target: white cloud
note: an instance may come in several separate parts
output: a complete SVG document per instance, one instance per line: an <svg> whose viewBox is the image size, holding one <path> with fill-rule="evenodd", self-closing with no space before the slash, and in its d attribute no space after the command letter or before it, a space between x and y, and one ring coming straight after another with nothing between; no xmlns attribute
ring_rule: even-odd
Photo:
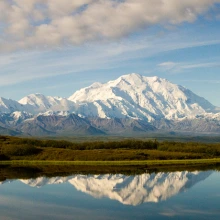
<svg viewBox="0 0 220 220"><path fill-rule="evenodd" d="M220 80L196 80L188 79L186 80L181 80L181 82L190 82L201 83L216 84L220 84Z"/></svg>
<svg viewBox="0 0 220 220"><path fill-rule="evenodd" d="M57 47L61 45L78 45L88 41L120 38L140 29L148 27L155 24L165 25L177 25L183 22L194 22L198 16L207 12L216 3L220 2L220 0L138 0L126 0L122 1L110 0L36 0L2 0L0 3L0 24L2 32L0 32L0 51L7 51L21 49L52 47Z"/></svg>
<svg viewBox="0 0 220 220"><path fill-rule="evenodd" d="M158 68L159 67L166 71L170 71L170 73L174 73L181 72L188 69L206 68L220 67L220 66L219 62L212 62L188 63L180 63L168 61L169 62L165 62L158 64Z"/></svg>
<svg viewBox="0 0 220 220"><path fill-rule="evenodd" d="M216 67L220 67L220 63L218 62L203 62L205 63L200 63L190 64L184 65L183 64L182 69L188 69L201 68L205 68Z"/></svg>
<svg viewBox="0 0 220 220"><path fill-rule="evenodd" d="M173 69L176 65L177 67L177 63L173 62L165 62L158 64L158 66L166 69L167 70Z"/></svg>
<svg viewBox="0 0 220 220"><path fill-rule="evenodd" d="M169 48L171 50L208 45L220 42L210 40L199 42L186 41L184 36L182 35L184 41L178 36L172 38L172 40L169 35L162 38L164 39L158 39L151 36L125 40L104 44L94 43L96 44L89 44L79 47L71 47L60 50L60 49L53 50L35 51L14 52L9 55L0 55L0 73L1 77L0 86L5 86L17 84L29 81L53 77L54 76L73 74L80 74L85 71L104 70L121 67L126 62L126 66L131 62L137 59L152 57L162 52L166 52ZM191 62L186 63L182 62L177 63L169 60L166 62L160 63L154 71L157 71L158 67L170 74L184 71L191 68L199 68L199 64L203 67L210 67L210 65L219 65L218 61L206 63L204 62L197 63Z"/></svg>

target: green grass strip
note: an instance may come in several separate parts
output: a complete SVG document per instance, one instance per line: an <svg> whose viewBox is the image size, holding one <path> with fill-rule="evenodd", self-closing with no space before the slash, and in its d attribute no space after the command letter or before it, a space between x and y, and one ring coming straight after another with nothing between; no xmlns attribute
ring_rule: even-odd
<svg viewBox="0 0 220 220"><path fill-rule="evenodd" d="M183 165L192 164L205 164L220 163L220 158L214 158L212 159L198 159L178 160L153 160L133 161L40 161L20 160L4 161L0 161L1 166L2 165L8 165L6 164L13 165L33 165L37 164L44 165L116 165L120 166L127 165L178 165L185 164Z"/></svg>

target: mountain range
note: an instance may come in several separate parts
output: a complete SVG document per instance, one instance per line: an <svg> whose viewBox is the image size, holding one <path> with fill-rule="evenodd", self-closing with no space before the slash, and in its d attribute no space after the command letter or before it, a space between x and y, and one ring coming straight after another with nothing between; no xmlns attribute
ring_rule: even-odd
<svg viewBox="0 0 220 220"><path fill-rule="evenodd" d="M118 201L123 204L128 205L136 206L144 203L153 202L155 203L163 201L189 189L199 182L204 180L210 176L214 172L210 171L201 172L197 171L193 172L184 171L182 172L172 172L166 173L162 172L150 174L146 173L139 175L128 176L122 174L86 175L74 175L66 177L55 177L49 178L45 177L41 177L34 179L21 179L20 181L32 187L42 187L48 185L67 183L67 182L72 185L78 190L91 196L98 199L101 198L107 198ZM8 184L7 180L0 183L1 184Z"/></svg>
<svg viewBox="0 0 220 220"><path fill-rule="evenodd" d="M50 135L101 135L108 134L112 135L117 134L139 134L149 132L184 132L207 133L220 133L220 109L212 104L208 101L182 86L174 84L165 79L154 77L147 77L134 73L130 74L124 75L115 80L103 84L99 83L95 83L88 87L78 90L68 98L45 96L41 94L32 94L25 97L18 101L2 98L0 98L0 134L41 136Z"/></svg>

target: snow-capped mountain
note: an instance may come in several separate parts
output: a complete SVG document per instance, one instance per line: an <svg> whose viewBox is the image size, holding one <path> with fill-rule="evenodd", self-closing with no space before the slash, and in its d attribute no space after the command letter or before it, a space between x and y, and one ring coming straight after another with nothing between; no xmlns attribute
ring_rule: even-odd
<svg viewBox="0 0 220 220"><path fill-rule="evenodd" d="M115 117L120 118L128 117L142 119L147 119L150 121L163 118L170 119L194 118L198 115L204 114L208 112L213 112L216 107L203 98L199 97L189 90L181 86L173 84L166 80L156 77L146 77L133 73L134 74L125 75L120 77L114 81L111 81L104 84L99 83L95 83L74 93L70 98L68 99L82 106L79 109L80 113L89 116L95 116L103 118L111 118Z"/></svg>
<svg viewBox="0 0 220 220"><path fill-rule="evenodd" d="M22 132L29 135L53 135L60 134L67 131L71 134L81 132L85 134L97 134L105 133L114 134L136 132L143 132L160 130L164 131L209 132L219 133L220 129L220 108L214 106L203 98L198 96L189 90L179 85L173 84L165 79L154 77L147 77L132 73L133 74L124 75L115 80L103 84L99 83L95 83L88 87L81 89L68 98L45 96L41 94L32 94L25 97L18 101L8 99L0 98L0 123L1 129L4 134L8 132L13 133ZM80 123L80 129L77 128Z"/></svg>
<svg viewBox="0 0 220 220"><path fill-rule="evenodd" d="M45 96L41 94L31 94L19 100L19 103L26 107L26 110L32 113L36 113L35 114L39 113L43 113L49 111L69 111L73 110L74 104L74 102L72 102L64 98L59 97Z"/></svg>
<svg viewBox="0 0 220 220"><path fill-rule="evenodd" d="M36 179L22 180L21 181L26 184L32 187L41 187L48 184L59 184L63 183L68 182L74 186L78 190L82 192L90 195L96 198L101 198L106 197L113 200L116 200L123 204L128 205L132 205L134 206L149 202L159 202L165 200L182 192L190 188L197 183L205 179L211 175L213 171L199 172L191 172L186 171L182 172L177 172L165 173L161 172L156 174L155 173L151 174L146 173L144 174L132 176L128 176L120 174L113 175L109 174L101 175L75 175L67 177L56 177L52 178L40 177Z"/></svg>
<svg viewBox="0 0 220 220"><path fill-rule="evenodd" d="M24 111L20 112L22 111L15 111L10 114L10 115L13 120L14 118L14 121L24 120L30 118L34 117L33 116L32 114Z"/></svg>
<svg viewBox="0 0 220 220"><path fill-rule="evenodd" d="M21 104L16 101L15 101L11 99L6 99L1 97L0 100L0 112L3 113L11 113L15 111L25 111L25 107Z"/></svg>
<svg viewBox="0 0 220 220"><path fill-rule="evenodd" d="M19 124L20 123L21 123L27 119L33 118L33 116L35 116L30 113L23 111L15 111L11 113L4 113L0 114L0 123L2 123L4 125L10 126Z"/></svg>

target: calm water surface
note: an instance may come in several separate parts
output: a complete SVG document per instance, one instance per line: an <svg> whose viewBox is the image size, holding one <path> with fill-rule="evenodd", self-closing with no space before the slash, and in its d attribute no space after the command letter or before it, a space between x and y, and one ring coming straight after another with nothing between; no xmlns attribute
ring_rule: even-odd
<svg viewBox="0 0 220 220"><path fill-rule="evenodd" d="M220 219L220 172L212 170L206 171L185 171L149 173L144 173L136 175L114 174L86 174L77 174L66 176L42 177L19 179L6 179L0 182L0 219L19 219L23 220L28 219L133 219Z"/></svg>

